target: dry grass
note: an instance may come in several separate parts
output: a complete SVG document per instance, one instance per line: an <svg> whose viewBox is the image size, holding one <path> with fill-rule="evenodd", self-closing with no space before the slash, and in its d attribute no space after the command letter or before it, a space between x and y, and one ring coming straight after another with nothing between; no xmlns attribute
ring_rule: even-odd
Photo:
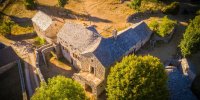
<svg viewBox="0 0 200 100"><path fill-rule="evenodd" d="M28 25L28 27L24 27L20 26L17 24L16 24L12 27L11 34L14 35L21 35L29 33L33 33L34 31L33 27L29 27Z"/></svg>
<svg viewBox="0 0 200 100"><path fill-rule="evenodd" d="M59 68L66 70L72 70L72 68L64 63L58 60L54 57L53 56L50 60L50 64L51 63L58 67Z"/></svg>
<svg viewBox="0 0 200 100"><path fill-rule="evenodd" d="M31 18L35 15L36 11L26 10L24 5L23 4L23 0L20 0L13 2L7 6L3 12L8 15L17 17L22 18L26 17L27 18Z"/></svg>
<svg viewBox="0 0 200 100"><path fill-rule="evenodd" d="M23 5L23 0L19 0L15 1L14 0L4 9L3 13L7 14L6 15L18 18L19 21L22 18L31 18L35 15L36 11L26 10L24 4ZM12 26L11 34L14 35L21 35L31 33L35 32L34 31L34 30L32 26L33 25L28 25L31 23L15 23L13 27ZM24 25L25 24L27 25Z"/></svg>
<svg viewBox="0 0 200 100"><path fill-rule="evenodd" d="M68 9L77 14L91 15L90 16L92 17L88 18L90 20L81 19L81 18L76 20L66 19L66 21L72 21L76 23L79 23L89 25L95 25L97 29L97 31L103 35L103 36L107 37L111 36L112 31L113 29L117 29L121 30L125 28L131 24L126 22L126 20L128 16L135 12L134 10L129 8L126 3L122 4L116 2L116 0L69 0L68 3L69 4L66 4L64 8L67 9ZM56 0L39 0L38 2L41 4L45 4L47 5L54 6L57 4Z"/></svg>

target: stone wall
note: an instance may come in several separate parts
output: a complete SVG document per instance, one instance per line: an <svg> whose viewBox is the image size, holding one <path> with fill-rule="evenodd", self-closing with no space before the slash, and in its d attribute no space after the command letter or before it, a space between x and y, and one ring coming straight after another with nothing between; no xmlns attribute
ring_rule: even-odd
<svg viewBox="0 0 200 100"><path fill-rule="evenodd" d="M18 61L13 61L15 62L12 62L3 66L0 67L0 74L4 73L5 72L14 66L17 62Z"/></svg>
<svg viewBox="0 0 200 100"><path fill-rule="evenodd" d="M46 32L41 30L34 22L33 25L34 29L39 37L44 39L49 43L53 43L53 40L45 36Z"/></svg>

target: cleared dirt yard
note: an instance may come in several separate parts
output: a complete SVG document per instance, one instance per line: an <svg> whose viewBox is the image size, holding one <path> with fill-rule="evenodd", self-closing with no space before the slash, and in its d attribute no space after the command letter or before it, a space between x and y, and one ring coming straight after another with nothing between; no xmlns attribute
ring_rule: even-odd
<svg viewBox="0 0 200 100"><path fill-rule="evenodd" d="M89 16L88 20L82 19L78 19L74 20L66 19L66 21L73 21L77 23L81 23L87 25L95 25L99 33L100 33L104 36L110 36L113 29L121 30L131 25L129 24L131 23L127 23L126 20L128 16L134 12L134 10L129 8L127 5L127 3L121 4L117 3L116 0L69 0L68 3L69 4L66 4L64 8L65 8L75 13L80 14L87 15ZM54 6L57 5L57 0L38 0L39 3L42 4L50 6Z"/></svg>

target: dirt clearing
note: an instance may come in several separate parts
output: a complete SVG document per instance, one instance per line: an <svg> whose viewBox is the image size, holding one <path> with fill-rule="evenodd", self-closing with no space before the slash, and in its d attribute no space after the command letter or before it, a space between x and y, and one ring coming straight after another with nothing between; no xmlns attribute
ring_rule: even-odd
<svg viewBox="0 0 200 100"><path fill-rule="evenodd" d="M85 15L89 16L88 17L87 20L83 19L78 19L74 20L66 19L66 21L72 21L78 23L80 23L86 25L95 25L98 32L104 36L111 36L112 31L113 29L117 29L119 31L124 29L131 25L129 24L131 23L127 23L126 19L130 14L134 13L134 10L129 8L126 3L121 4L116 2L115 0L69 0L68 3L69 4L66 4L64 8L69 10L73 12L74 13ZM42 4L50 6L56 6L57 4L56 0L40 0L38 1L41 5Z"/></svg>

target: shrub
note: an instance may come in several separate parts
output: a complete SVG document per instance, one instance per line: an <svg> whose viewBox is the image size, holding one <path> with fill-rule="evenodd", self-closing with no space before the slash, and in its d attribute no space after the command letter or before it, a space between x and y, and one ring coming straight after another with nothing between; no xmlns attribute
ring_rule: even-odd
<svg viewBox="0 0 200 100"><path fill-rule="evenodd" d="M168 100L167 80L167 76L165 72L163 64L161 63L159 59L152 56L137 56L131 55L124 58L123 58L121 62L116 64L113 68L112 66L111 69L107 79L107 86L106 90L107 92L108 100Z"/></svg>
<svg viewBox="0 0 200 100"><path fill-rule="evenodd" d="M179 2L174 2L169 5L163 8L162 11L164 14L173 14L174 15L178 13L180 8L180 6Z"/></svg>
<svg viewBox="0 0 200 100"><path fill-rule="evenodd" d="M35 38L36 44L40 45L44 45L46 43L45 39L38 37Z"/></svg>
<svg viewBox="0 0 200 100"><path fill-rule="evenodd" d="M157 31L159 26L159 25L158 21L154 20L152 20L149 25L150 29L154 31Z"/></svg>
<svg viewBox="0 0 200 100"><path fill-rule="evenodd" d="M194 20L193 19L187 28L183 36L183 39L181 41L179 47L180 45L181 52L184 57L189 56L194 53L196 53L199 49L200 51L200 15L199 15L195 17Z"/></svg>
<svg viewBox="0 0 200 100"><path fill-rule="evenodd" d="M60 7L64 7L64 6L67 2L67 0L58 0L58 4Z"/></svg>
<svg viewBox="0 0 200 100"><path fill-rule="evenodd" d="M159 28L157 32L159 36L163 37L171 33L175 27L175 26L177 22L169 19L168 18L166 15L162 20L163 21L159 24Z"/></svg>
<svg viewBox="0 0 200 100"><path fill-rule="evenodd" d="M128 6L133 9L139 9L139 8L141 5L142 0L132 0Z"/></svg>
<svg viewBox="0 0 200 100"><path fill-rule="evenodd" d="M155 20L151 21L149 25L149 26L158 36L163 37L167 36L168 35L172 32L175 27L175 25L178 23L175 21L171 20L166 16L160 20L162 21L160 22L159 22Z"/></svg>
<svg viewBox="0 0 200 100"><path fill-rule="evenodd" d="M35 5L34 0L25 0L24 3L24 4L27 10L28 9L34 9L35 7Z"/></svg>
<svg viewBox="0 0 200 100"><path fill-rule="evenodd" d="M38 88L37 88L35 93L31 98L31 100L86 100L87 98L85 94L84 90L80 84L72 80L73 79L66 78L63 76L57 76L49 79L47 84L43 83L40 84L42 85Z"/></svg>

